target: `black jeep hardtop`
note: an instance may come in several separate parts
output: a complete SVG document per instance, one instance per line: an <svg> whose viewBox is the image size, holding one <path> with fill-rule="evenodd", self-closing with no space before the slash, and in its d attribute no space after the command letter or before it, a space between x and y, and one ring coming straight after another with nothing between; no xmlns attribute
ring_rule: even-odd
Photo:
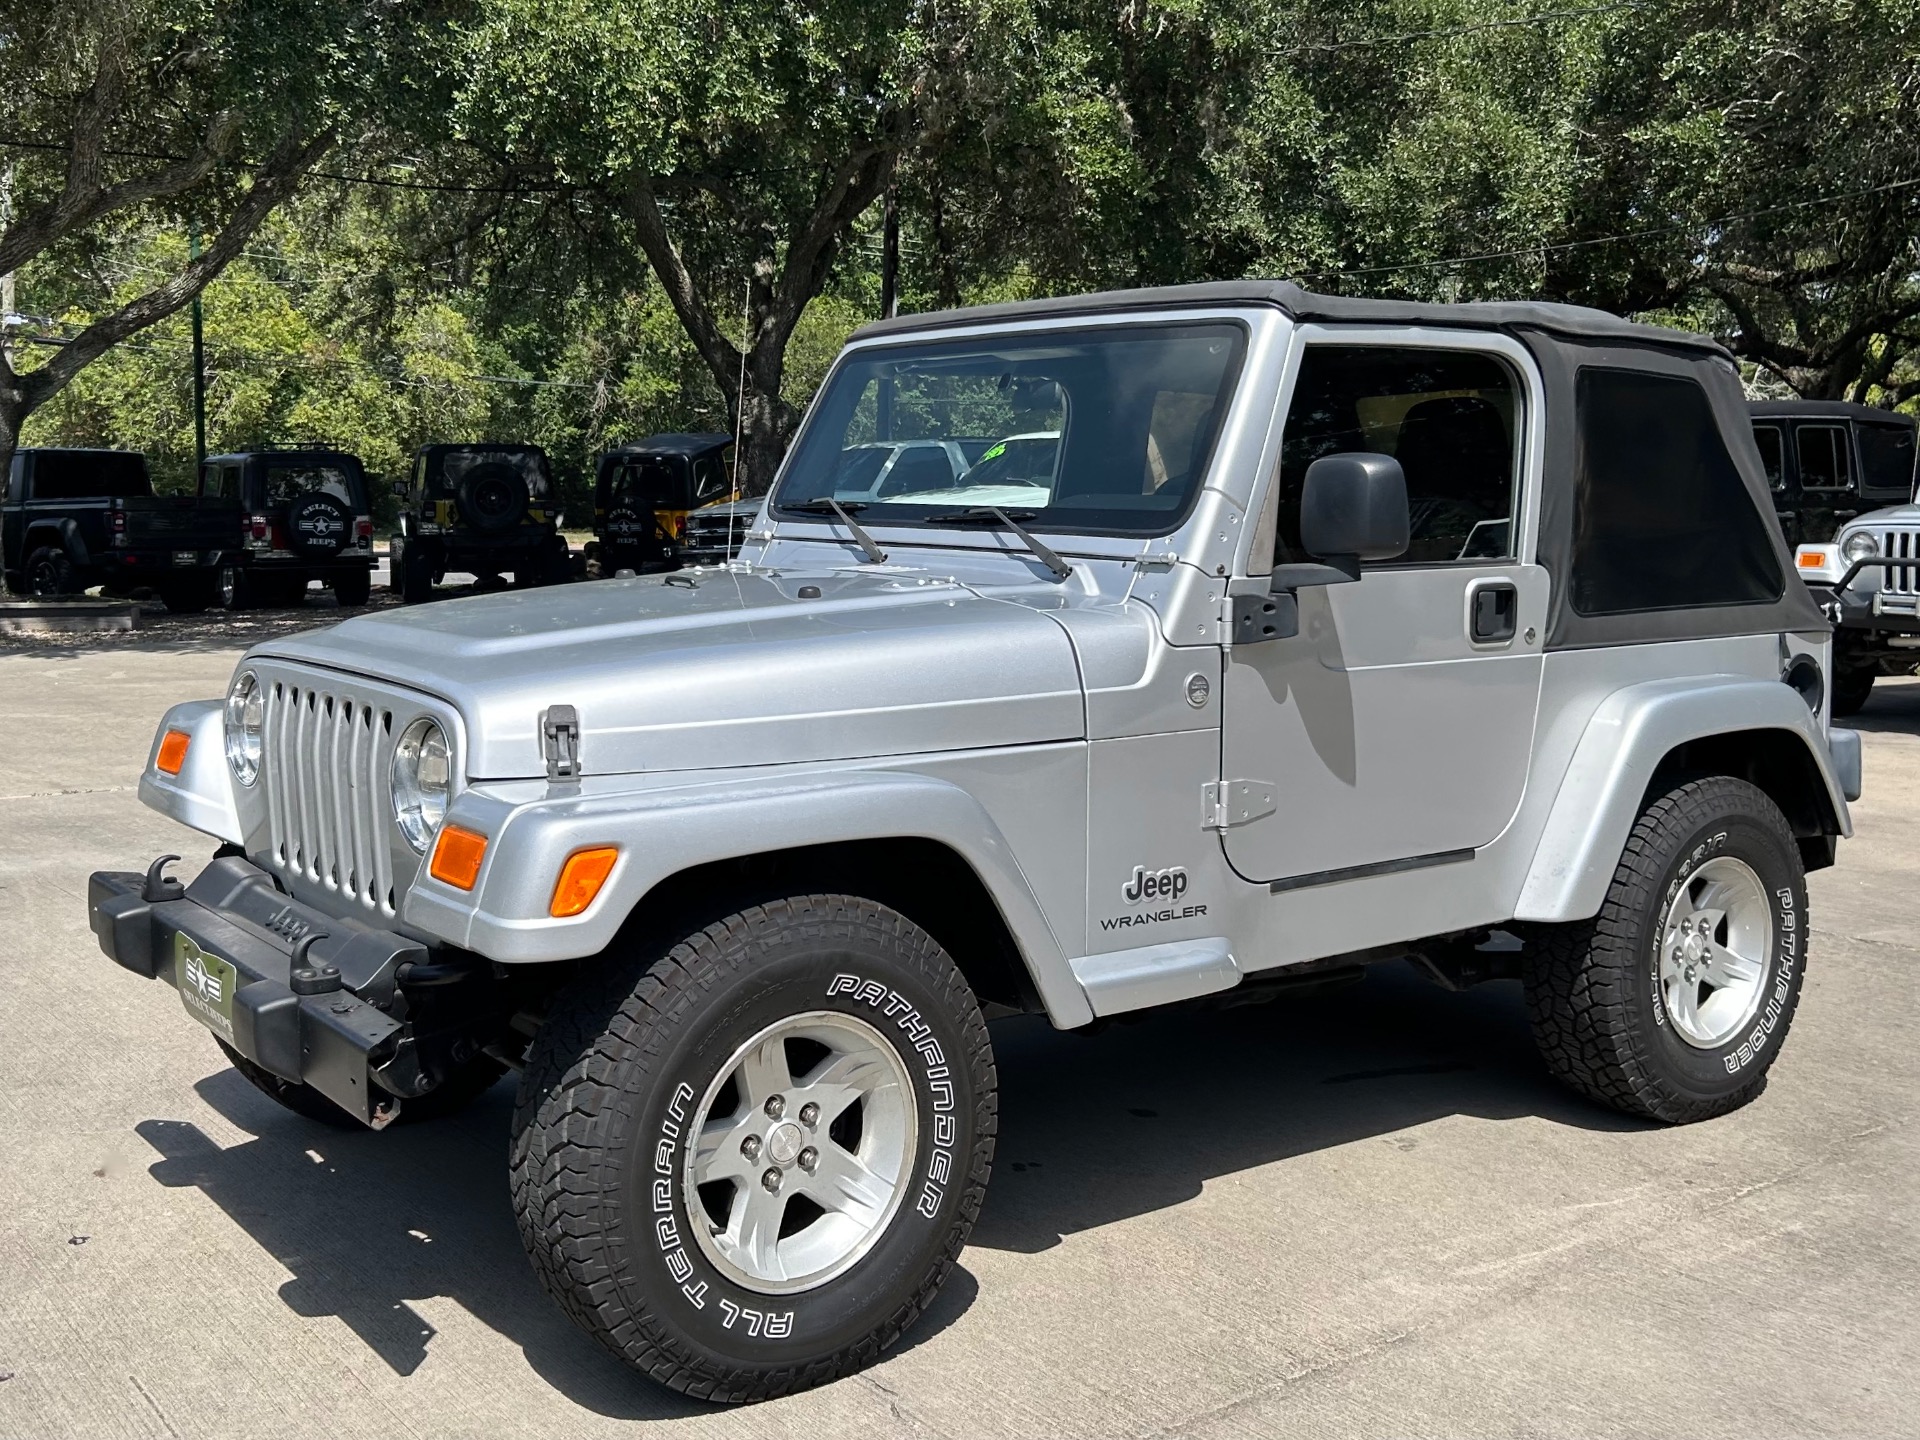
<svg viewBox="0 0 1920 1440"><path fill-rule="evenodd" d="M1914 417L1847 401L1795 400L1749 402L1749 410L1775 508L1789 546L1830 542L1841 525L1863 513L1909 501L1915 488L1916 426Z"/></svg>

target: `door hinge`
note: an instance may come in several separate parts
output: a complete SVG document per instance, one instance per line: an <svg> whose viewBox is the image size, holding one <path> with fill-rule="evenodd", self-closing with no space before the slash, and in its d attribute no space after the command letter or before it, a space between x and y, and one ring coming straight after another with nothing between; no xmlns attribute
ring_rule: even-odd
<svg viewBox="0 0 1920 1440"><path fill-rule="evenodd" d="M577 711L571 705L554 705L541 713L541 727L547 778L551 782L578 778L580 773L580 729Z"/></svg>
<svg viewBox="0 0 1920 1440"><path fill-rule="evenodd" d="M1203 828L1223 830L1248 823L1273 813L1277 808L1277 787L1273 781L1237 779L1203 784Z"/></svg>

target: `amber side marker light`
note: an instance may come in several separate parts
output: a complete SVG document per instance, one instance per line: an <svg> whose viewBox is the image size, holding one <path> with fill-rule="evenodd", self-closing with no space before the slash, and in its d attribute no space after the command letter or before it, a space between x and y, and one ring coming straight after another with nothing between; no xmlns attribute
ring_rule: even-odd
<svg viewBox="0 0 1920 1440"><path fill-rule="evenodd" d="M476 882L488 842L486 836L452 825L444 825L436 842L430 867L430 876L463 891L470 891Z"/></svg>
<svg viewBox="0 0 1920 1440"><path fill-rule="evenodd" d="M155 760L156 769L176 777L183 768L189 750L190 738L189 733L179 730L168 730L161 742Z"/></svg>
<svg viewBox="0 0 1920 1440"><path fill-rule="evenodd" d="M1823 568L1827 562L1824 555L1816 553L1802 553L1797 556L1797 563L1800 568L1809 569Z"/></svg>
<svg viewBox="0 0 1920 1440"><path fill-rule="evenodd" d="M576 851L566 859L555 886L550 906L550 916L564 918L580 915L591 906L613 869L619 854L618 847L596 847Z"/></svg>

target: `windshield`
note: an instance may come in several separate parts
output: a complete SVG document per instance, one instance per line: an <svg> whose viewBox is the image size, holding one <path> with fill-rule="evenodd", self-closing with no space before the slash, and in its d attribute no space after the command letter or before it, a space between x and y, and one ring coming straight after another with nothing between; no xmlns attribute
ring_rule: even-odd
<svg viewBox="0 0 1920 1440"><path fill-rule="evenodd" d="M285 505L305 494L316 491L327 493L351 508L357 505L357 487L353 477L344 466L336 462L319 462L295 460L270 460L266 472L266 503L271 506Z"/></svg>
<svg viewBox="0 0 1920 1440"><path fill-rule="evenodd" d="M824 389L772 502L776 512L799 517L798 507L825 497L866 507L864 524L939 524L958 511L987 505L1032 515L1031 528L1093 533L1159 535L1178 527L1204 476L1246 347L1244 327L1225 321L1047 331L968 341L927 341L855 354L837 369Z"/></svg>

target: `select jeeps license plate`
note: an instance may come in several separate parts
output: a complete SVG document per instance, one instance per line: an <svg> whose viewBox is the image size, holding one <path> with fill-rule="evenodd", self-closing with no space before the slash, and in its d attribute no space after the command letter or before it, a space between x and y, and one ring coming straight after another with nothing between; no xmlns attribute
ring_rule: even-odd
<svg viewBox="0 0 1920 1440"><path fill-rule="evenodd" d="M232 1011L238 976L236 968L229 962L203 950L184 934L175 934L175 985L185 1007L192 1016L231 1043L234 1038Z"/></svg>
<svg viewBox="0 0 1920 1440"><path fill-rule="evenodd" d="M174 566L191 567L197 563L197 552L190 550L177 550L172 552L172 562Z"/></svg>

